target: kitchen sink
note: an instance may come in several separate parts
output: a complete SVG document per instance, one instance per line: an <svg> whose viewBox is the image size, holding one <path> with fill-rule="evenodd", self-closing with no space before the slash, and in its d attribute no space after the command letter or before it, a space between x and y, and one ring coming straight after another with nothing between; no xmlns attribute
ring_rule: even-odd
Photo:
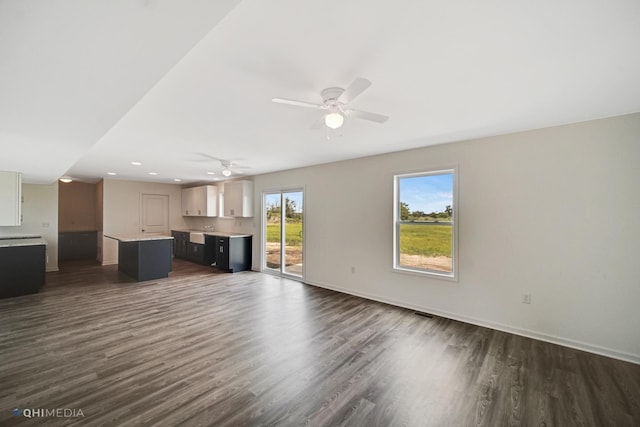
<svg viewBox="0 0 640 427"><path fill-rule="evenodd" d="M191 243L204 244L205 242L205 237L204 232L190 232L189 234Z"/></svg>

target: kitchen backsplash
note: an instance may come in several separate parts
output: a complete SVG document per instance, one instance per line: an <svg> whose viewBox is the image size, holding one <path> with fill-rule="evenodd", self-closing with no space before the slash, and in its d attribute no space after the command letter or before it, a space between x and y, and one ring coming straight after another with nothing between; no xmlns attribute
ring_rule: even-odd
<svg viewBox="0 0 640 427"><path fill-rule="evenodd" d="M217 231L221 231L257 235L255 218L217 218L195 217L183 217L189 229L198 230L205 230L212 226Z"/></svg>

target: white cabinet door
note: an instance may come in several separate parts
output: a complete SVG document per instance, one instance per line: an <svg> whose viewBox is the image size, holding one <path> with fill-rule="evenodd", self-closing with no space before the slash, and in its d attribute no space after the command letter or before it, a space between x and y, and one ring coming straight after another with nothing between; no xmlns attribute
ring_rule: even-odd
<svg viewBox="0 0 640 427"><path fill-rule="evenodd" d="M10 172L0 171L0 226L17 226L21 225L21 196L22 187L21 174L16 172Z"/></svg>
<svg viewBox="0 0 640 427"><path fill-rule="evenodd" d="M224 210L225 216L232 217L253 217L253 185L252 181L242 180L240 181L232 181L224 183Z"/></svg>
<svg viewBox="0 0 640 427"><path fill-rule="evenodd" d="M215 186L207 185L208 186L203 186L188 188L182 190L182 216L196 216L213 217L217 216L217 189Z"/></svg>
<svg viewBox="0 0 640 427"><path fill-rule="evenodd" d="M182 189L181 195L182 216L194 216L193 206L194 206L193 200L194 196L194 192L193 188Z"/></svg>
<svg viewBox="0 0 640 427"><path fill-rule="evenodd" d="M217 210L217 206L218 194L217 187L212 185L203 186L205 190L204 205L203 204L204 211L204 216L211 217L217 217L218 213Z"/></svg>

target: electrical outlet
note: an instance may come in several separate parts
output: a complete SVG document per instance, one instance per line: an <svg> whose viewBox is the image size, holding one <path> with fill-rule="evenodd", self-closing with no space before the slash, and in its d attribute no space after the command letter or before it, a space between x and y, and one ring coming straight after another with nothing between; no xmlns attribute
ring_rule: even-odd
<svg viewBox="0 0 640 427"><path fill-rule="evenodd" d="M529 293L524 293L522 296L522 303L525 304L531 304L531 294Z"/></svg>
<svg viewBox="0 0 640 427"><path fill-rule="evenodd" d="M356 272L355 266L352 266L351 269L351 273L353 274L357 273Z"/></svg>

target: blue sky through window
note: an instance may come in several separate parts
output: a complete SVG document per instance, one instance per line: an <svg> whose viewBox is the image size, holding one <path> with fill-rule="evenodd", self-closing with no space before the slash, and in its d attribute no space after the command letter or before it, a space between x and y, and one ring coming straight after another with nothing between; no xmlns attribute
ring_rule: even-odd
<svg viewBox="0 0 640 427"><path fill-rule="evenodd" d="M436 212L443 212L448 204L453 206L453 173L444 173L446 174L429 175L410 177L401 177L399 183L399 201L408 204L410 213L417 210L427 213Z"/></svg>

